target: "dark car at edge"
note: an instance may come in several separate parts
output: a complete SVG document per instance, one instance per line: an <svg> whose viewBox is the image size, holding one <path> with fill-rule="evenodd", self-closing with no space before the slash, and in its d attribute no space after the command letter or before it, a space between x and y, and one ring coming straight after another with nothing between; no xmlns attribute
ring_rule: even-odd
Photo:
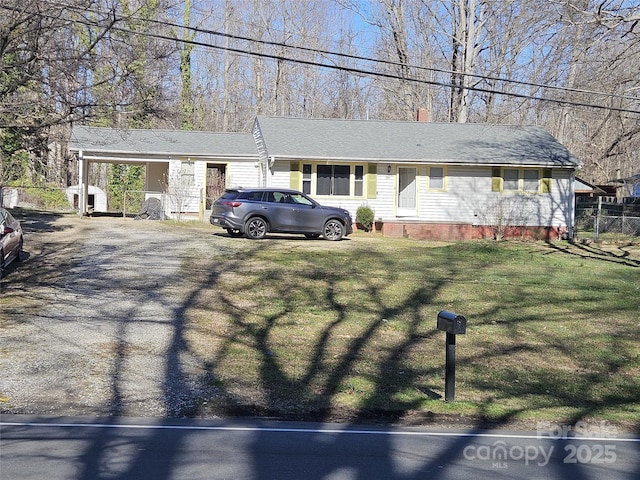
<svg viewBox="0 0 640 480"><path fill-rule="evenodd" d="M224 228L232 236L245 236L251 239L263 239L267 233L286 233L303 234L308 238L317 238L321 236L327 240L337 241L353 232L351 213L341 208L324 206L298 190L271 188L229 188L213 203L210 218L210 224Z"/></svg>
<svg viewBox="0 0 640 480"><path fill-rule="evenodd" d="M20 223L12 216L10 212L3 208L0 208L0 278L3 277L7 266L14 261L20 261L23 245L23 234Z"/></svg>

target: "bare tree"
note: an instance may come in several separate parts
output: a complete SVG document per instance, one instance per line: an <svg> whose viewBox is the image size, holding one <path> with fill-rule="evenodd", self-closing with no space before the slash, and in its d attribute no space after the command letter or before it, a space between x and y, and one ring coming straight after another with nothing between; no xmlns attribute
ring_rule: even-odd
<svg viewBox="0 0 640 480"><path fill-rule="evenodd" d="M535 207L533 198L525 196L515 195L513 196L502 196L494 198L486 204L481 206L478 212L478 216L482 225L489 228L494 240L502 240L513 235L515 231L524 237L528 220L531 216L531 212Z"/></svg>
<svg viewBox="0 0 640 480"><path fill-rule="evenodd" d="M89 119L104 125L120 125L135 121L139 125L151 125L151 119L159 116L164 100L160 95L163 69L160 60L168 58L170 52L165 45L145 36L153 28L149 22L164 6L158 1L136 2L136 10L131 9L128 2L89 2L85 0L26 2L7 0L0 7L0 140L4 147L2 157L3 172L13 171L9 176L16 177L15 168L3 168L13 163L16 151L23 150L28 157L21 174L42 181L52 178L63 182L68 175L49 169L50 160L60 169L68 166L63 162L56 162L57 156L48 155L48 145L61 140L68 124Z"/></svg>
<svg viewBox="0 0 640 480"><path fill-rule="evenodd" d="M595 104L610 108L589 109L568 105L559 107L539 106L546 109L545 121L546 127L585 163L581 175L591 182L602 183L638 172L640 137L636 115L629 115L621 110L638 110L637 93L640 89L640 79L633 73L640 68L640 40L635 33L635 17L624 7L625 3L617 0L600 1L584 0L575 0L568 2L557 2L555 10L559 15L560 23L554 25L557 35L550 64L555 67L555 75L546 74L547 82L566 87L567 91L552 94L558 98L570 100L574 103Z"/></svg>
<svg viewBox="0 0 640 480"><path fill-rule="evenodd" d="M184 6L183 21L184 26L183 33L177 47L180 57L181 90L180 97L180 101L181 123L182 129L191 130L194 128L194 115L195 111L192 87L192 56L193 46L192 42L195 37L195 33L189 30L191 23L191 0L185 0Z"/></svg>
<svg viewBox="0 0 640 480"><path fill-rule="evenodd" d="M640 134L637 121L640 59L637 8L626 0L502 0L373 0L366 2L351 0L187 0L178 8L168 0L83 0L24 2L5 0L0 8L0 180L7 181L26 176L33 180L70 181L72 165L51 152L64 151L62 144L72 122L90 122L96 125L145 128L161 126L247 132L256 113L316 117L412 119L417 108L426 107L436 121L535 123L546 127L585 162L581 175L598 182L638 172Z"/></svg>

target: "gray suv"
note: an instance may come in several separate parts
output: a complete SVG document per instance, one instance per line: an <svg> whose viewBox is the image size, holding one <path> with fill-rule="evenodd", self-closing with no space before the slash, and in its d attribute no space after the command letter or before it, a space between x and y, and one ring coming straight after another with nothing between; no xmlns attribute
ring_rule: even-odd
<svg viewBox="0 0 640 480"><path fill-rule="evenodd" d="M321 234L325 239L336 241L353 232L351 216L347 210L334 207L323 206L299 191L288 189L266 188L239 188L237 189L227 189L213 204L210 219L211 224L225 228L231 236L245 236L251 239L262 239L269 232L304 234L308 238L318 238Z"/></svg>

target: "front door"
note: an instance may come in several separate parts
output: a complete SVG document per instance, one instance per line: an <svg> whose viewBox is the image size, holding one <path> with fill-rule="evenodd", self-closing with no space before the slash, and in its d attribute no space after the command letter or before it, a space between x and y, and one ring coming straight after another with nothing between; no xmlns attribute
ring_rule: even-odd
<svg viewBox="0 0 640 480"><path fill-rule="evenodd" d="M398 182L397 208L396 210L397 216L416 216L417 207L416 194L416 180L417 172L415 167L399 167L397 176Z"/></svg>
<svg viewBox="0 0 640 480"><path fill-rule="evenodd" d="M208 163L206 173L206 204L205 208L209 210L216 199L224 192L225 186L225 176L226 165L222 164L216 164Z"/></svg>

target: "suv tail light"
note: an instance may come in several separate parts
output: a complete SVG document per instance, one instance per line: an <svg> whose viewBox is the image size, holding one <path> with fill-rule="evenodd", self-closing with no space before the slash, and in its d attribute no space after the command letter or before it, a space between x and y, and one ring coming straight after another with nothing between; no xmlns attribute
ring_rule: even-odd
<svg viewBox="0 0 640 480"><path fill-rule="evenodd" d="M225 201L227 202L222 202L222 205L228 206L233 208L238 207L241 205L241 202L235 201Z"/></svg>

